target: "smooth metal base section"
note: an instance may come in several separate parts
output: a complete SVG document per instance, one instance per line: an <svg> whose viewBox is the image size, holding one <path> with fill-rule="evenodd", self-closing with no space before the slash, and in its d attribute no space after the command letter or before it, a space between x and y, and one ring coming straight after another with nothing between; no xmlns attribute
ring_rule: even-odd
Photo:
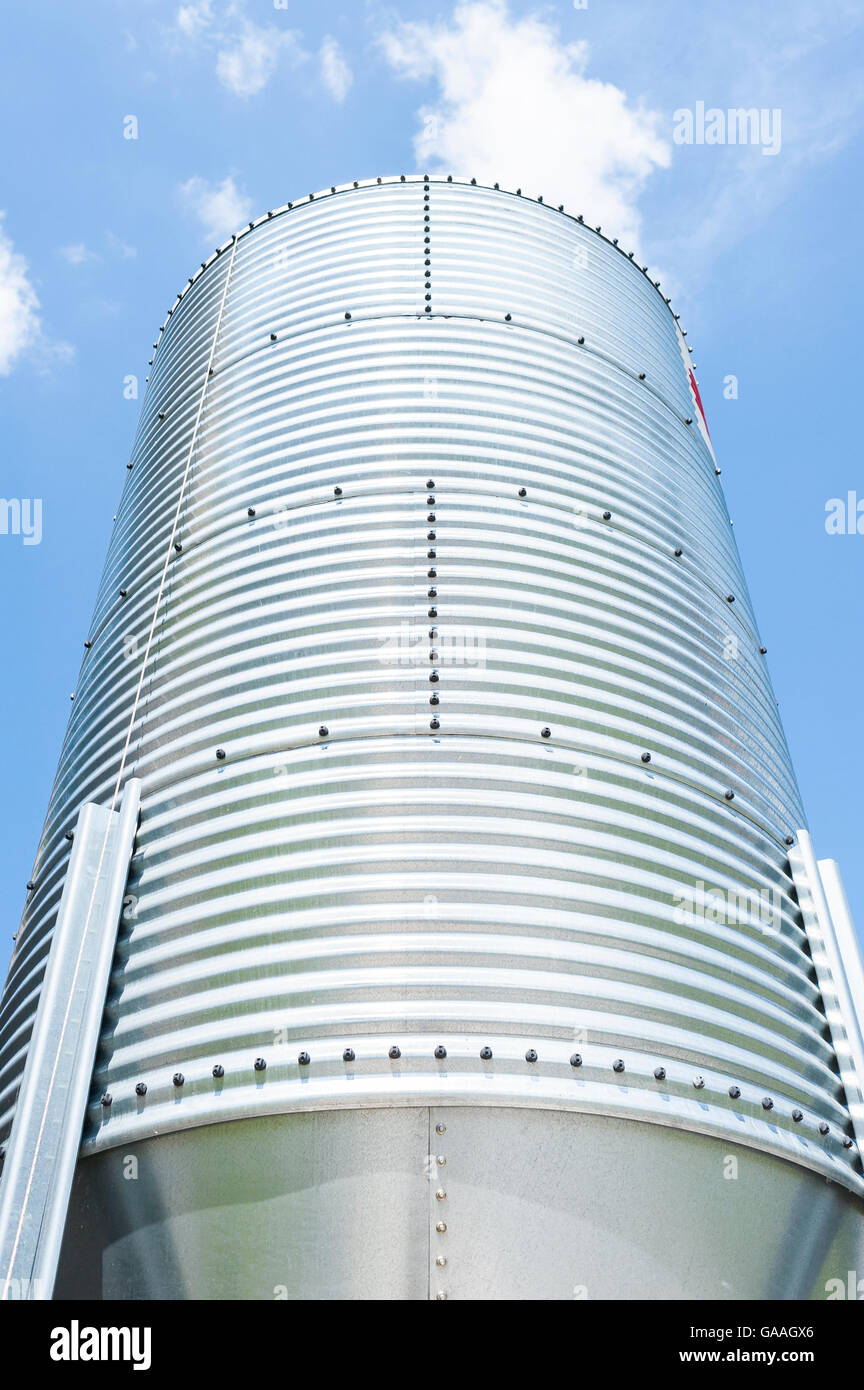
<svg viewBox="0 0 864 1390"><path fill-rule="evenodd" d="M176 1132L80 1160L57 1284L57 1298L280 1300L683 1300L820 1300L849 1287L849 1271L864 1270L864 1206L842 1188L789 1162L693 1133L617 1119L528 1109L430 1106L272 1116Z"/></svg>
<svg viewBox="0 0 864 1390"><path fill-rule="evenodd" d="M0 1189L0 1298L8 1300L51 1298L78 1153L139 810L140 783L133 778L127 783L119 812L86 803L79 816L14 1117Z"/></svg>

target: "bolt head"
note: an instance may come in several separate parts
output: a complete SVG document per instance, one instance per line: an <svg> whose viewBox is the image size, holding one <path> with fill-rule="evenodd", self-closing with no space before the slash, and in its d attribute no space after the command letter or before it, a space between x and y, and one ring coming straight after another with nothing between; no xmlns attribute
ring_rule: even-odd
<svg viewBox="0 0 864 1390"><path fill-rule="evenodd" d="M829 1132L829 1125L823 1121L818 1124L818 1130L819 1134L823 1136L827 1136Z"/></svg>
<svg viewBox="0 0 864 1390"><path fill-rule="evenodd" d="M761 1103L764 1110L769 1111L773 1109L774 1105L773 1099L768 1096L763 1097Z"/></svg>
<svg viewBox="0 0 864 1390"><path fill-rule="evenodd" d="M442 1201L446 1199L446 1191L440 1188L436 1190L435 1196L437 1200Z"/></svg>
<svg viewBox="0 0 864 1390"><path fill-rule="evenodd" d="M794 1122L798 1123L803 1120L803 1113L800 1109L796 1108L792 1110L791 1115Z"/></svg>
<svg viewBox="0 0 864 1390"><path fill-rule="evenodd" d="M447 1232L447 1226L445 1222L441 1221L436 1224L436 1231L442 1234Z"/></svg>
<svg viewBox="0 0 864 1390"><path fill-rule="evenodd" d="M390 1047L388 1054L391 1060L398 1060L401 1056L401 1049L396 1045Z"/></svg>
<svg viewBox="0 0 864 1390"><path fill-rule="evenodd" d="M704 1078L700 1075L696 1075L693 1080L693 1084L695 1089L702 1089L705 1087L705 1083Z"/></svg>
<svg viewBox="0 0 864 1390"><path fill-rule="evenodd" d="M110 1107L113 1101L113 1097L109 1092L105 1092L101 1097L101 1105L106 1108Z"/></svg>
<svg viewBox="0 0 864 1390"><path fill-rule="evenodd" d="M217 760L224 760L226 757L226 751L221 748L217 748L216 752L216 756Z"/></svg>
<svg viewBox="0 0 864 1390"><path fill-rule="evenodd" d="M266 1070L267 1064L265 1058L259 1057L254 1060L254 1069L260 1072Z"/></svg>
<svg viewBox="0 0 864 1390"><path fill-rule="evenodd" d="M521 499L527 496L527 489L523 487L518 490L518 494Z"/></svg>
<svg viewBox="0 0 864 1390"><path fill-rule="evenodd" d="M548 740L551 736L551 729L548 727L544 727L541 731L541 737Z"/></svg>
<svg viewBox="0 0 864 1390"><path fill-rule="evenodd" d="M224 1075L224 1066L217 1064L212 1067L212 1076L216 1079L221 1079Z"/></svg>
<svg viewBox="0 0 864 1390"><path fill-rule="evenodd" d="M581 1054L575 1053L570 1056L570 1063L571 1067L576 1068L581 1067L583 1060Z"/></svg>
<svg viewBox="0 0 864 1390"><path fill-rule="evenodd" d="M622 1073L625 1069L625 1064L623 1059L618 1058L613 1063L613 1071L616 1073Z"/></svg>
<svg viewBox="0 0 864 1390"><path fill-rule="evenodd" d="M355 1053L353 1049L349 1047L343 1051L343 1062L350 1062L355 1060Z"/></svg>
<svg viewBox="0 0 864 1390"><path fill-rule="evenodd" d="M607 521L611 519L612 513L608 510L604 510L603 515L603 519Z"/></svg>
<svg viewBox="0 0 864 1390"><path fill-rule="evenodd" d="M655 1079L660 1080L664 1080L666 1077L666 1070L663 1066L659 1066L654 1069L654 1075Z"/></svg>
<svg viewBox="0 0 864 1390"><path fill-rule="evenodd" d="M735 793L730 789L724 793L725 798L727 801L731 801L735 798Z"/></svg>
<svg viewBox="0 0 864 1390"><path fill-rule="evenodd" d="M491 1048L488 1045L481 1048L480 1053L480 1058L485 1061L491 1060L493 1055Z"/></svg>
<svg viewBox="0 0 864 1390"><path fill-rule="evenodd" d="M431 489L435 487L435 484L433 480L429 479L426 483L426 488Z"/></svg>
<svg viewBox="0 0 864 1390"><path fill-rule="evenodd" d="M731 1099L739 1099L741 1094L740 1089L737 1085L733 1085L729 1087L728 1093Z"/></svg>
<svg viewBox="0 0 864 1390"><path fill-rule="evenodd" d="M643 752L641 756L641 761L646 764L651 762L651 754L647 752Z"/></svg>
<svg viewBox="0 0 864 1390"><path fill-rule="evenodd" d="M438 1267L442 1267L446 1266L447 1261L445 1256L440 1255L436 1257L435 1263Z"/></svg>
<svg viewBox="0 0 864 1390"><path fill-rule="evenodd" d="M438 730L440 727L440 722L437 717L433 717L433 718L430 722L430 728L433 730Z"/></svg>
<svg viewBox="0 0 864 1390"><path fill-rule="evenodd" d="M135 1087L135 1094L140 1097L143 1097L147 1092L147 1085L143 1082L138 1082Z"/></svg>
<svg viewBox="0 0 864 1390"><path fill-rule="evenodd" d="M178 1088L184 1086L185 1078L182 1073L178 1072L173 1075L172 1080L174 1086Z"/></svg>
<svg viewBox="0 0 864 1390"><path fill-rule="evenodd" d="M319 728L319 737L323 738L328 736L329 732L328 726L322 724Z"/></svg>
<svg viewBox="0 0 864 1390"><path fill-rule="evenodd" d="M529 1063L535 1063L538 1059L538 1055L535 1049L529 1048L525 1054L525 1060Z"/></svg>
<svg viewBox="0 0 864 1390"><path fill-rule="evenodd" d="M445 1059L447 1055L447 1051L444 1046L439 1044L435 1049L434 1055L437 1060L441 1060Z"/></svg>
<svg viewBox="0 0 864 1390"><path fill-rule="evenodd" d="M435 1125L436 1134L443 1135L446 1131L446 1125L440 1122Z"/></svg>
<svg viewBox="0 0 864 1390"><path fill-rule="evenodd" d="M297 1058L299 1066L308 1066L311 1060L309 1052L301 1051Z"/></svg>
<svg viewBox="0 0 864 1390"><path fill-rule="evenodd" d="M446 1165L446 1157L440 1154L436 1156L436 1162L437 1166L442 1167Z"/></svg>

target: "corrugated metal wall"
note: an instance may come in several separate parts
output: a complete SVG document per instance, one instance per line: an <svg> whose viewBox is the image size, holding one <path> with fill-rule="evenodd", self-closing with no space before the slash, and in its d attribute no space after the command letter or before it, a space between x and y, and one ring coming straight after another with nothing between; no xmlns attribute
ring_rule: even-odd
<svg viewBox="0 0 864 1390"><path fill-rule="evenodd" d="M77 810L85 799L109 800L119 770L143 778L143 815L105 1026L86 1146L101 1147L188 1125L297 1108L452 1102L594 1110L719 1134L794 1159L861 1189L841 1088L789 874L787 842L804 818L713 458L691 393L678 326L661 293L621 249L568 214L504 191L413 177L338 189L259 220L193 277L161 334L2 1013L3 1107L11 1108Z"/></svg>

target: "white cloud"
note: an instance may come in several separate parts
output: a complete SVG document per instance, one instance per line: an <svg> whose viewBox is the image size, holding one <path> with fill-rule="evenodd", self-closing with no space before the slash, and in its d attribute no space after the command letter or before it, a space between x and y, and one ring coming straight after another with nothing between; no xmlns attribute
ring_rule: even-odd
<svg viewBox="0 0 864 1390"><path fill-rule="evenodd" d="M217 55L216 71L221 82L230 91L239 96L245 97L257 94L267 85L283 52L290 52L296 61L302 54L294 32L280 30L271 26L266 28L247 24L239 36L229 40Z"/></svg>
<svg viewBox="0 0 864 1390"><path fill-rule="evenodd" d="M197 219L207 240L218 245L250 219L252 208L251 200L235 183L234 178L228 174L221 183L210 182L199 176L194 176L180 186L178 192L187 212Z"/></svg>
<svg viewBox="0 0 864 1390"><path fill-rule="evenodd" d="M78 266L88 261L98 259L96 253L92 251L83 243L76 243L59 248L59 253L71 266Z"/></svg>
<svg viewBox="0 0 864 1390"><path fill-rule="evenodd" d="M586 76L590 48L585 41L563 44L553 24L536 15L511 19L505 0L460 0L448 22L400 22L379 38L387 60L398 75L412 80L435 80L438 98L419 112L422 124L413 144L418 165L438 171L456 172L542 195L550 202L563 203L618 237L628 249L639 247L638 197L654 169L670 164L667 117L628 103L626 92L613 85Z"/></svg>
<svg viewBox="0 0 864 1390"><path fill-rule="evenodd" d="M2 225L4 213L0 213L0 375L7 375L21 354L38 343L41 331L38 298L29 278L29 268L26 261L14 248Z"/></svg>
<svg viewBox="0 0 864 1390"><path fill-rule="evenodd" d="M131 259L137 257L137 248L130 244L126 243L112 231L110 229L106 234L106 239L109 249L122 259Z"/></svg>
<svg viewBox="0 0 864 1390"><path fill-rule="evenodd" d="M330 95L338 102L343 102L353 82L353 75L335 39L327 35L322 44L319 54L321 78Z"/></svg>
<svg viewBox="0 0 864 1390"><path fill-rule="evenodd" d="M185 5L181 5L177 14L177 24L181 31L189 37L195 38L206 29L212 18L212 0L193 0L193 2Z"/></svg>

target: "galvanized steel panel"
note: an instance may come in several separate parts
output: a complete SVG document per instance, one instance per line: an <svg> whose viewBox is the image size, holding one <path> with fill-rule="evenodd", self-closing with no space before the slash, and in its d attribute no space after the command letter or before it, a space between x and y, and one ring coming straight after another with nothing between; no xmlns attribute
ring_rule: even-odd
<svg viewBox="0 0 864 1390"><path fill-rule="evenodd" d="M142 778L143 813L86 1134L87 1152L178 1129L278 1111L448 1104L568 1110L625 1117L735 1140L864 1190L829 1032L790 875L787 841L805 821L712 453L695 415L676 322L661 293L615 244L559 210L491 188L412 179L345 187L258 219L193 277L161 332L25 915L0 1015L1 1104L10 1113L69 852L64 835L82 801L109 799L127 739L125 774ZM132 710L178 501L181 518L137 706ZM106 1117L97 1096L108 1087L116 1100Z"/></svg>

